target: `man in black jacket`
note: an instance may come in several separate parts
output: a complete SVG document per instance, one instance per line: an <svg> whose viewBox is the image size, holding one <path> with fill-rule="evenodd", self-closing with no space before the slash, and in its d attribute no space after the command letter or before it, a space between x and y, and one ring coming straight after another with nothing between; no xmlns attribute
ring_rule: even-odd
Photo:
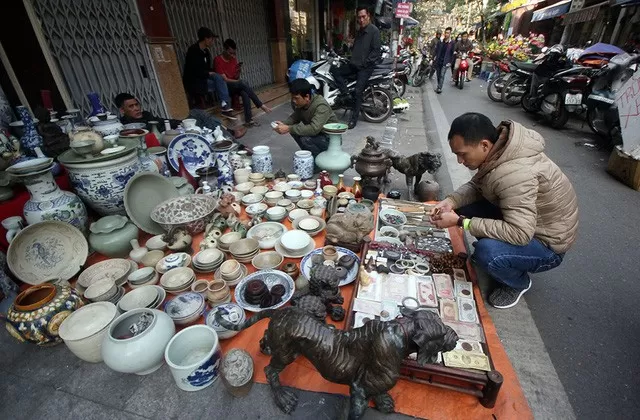
<svg viewBox="0 0 640 420"><path fill-rule="evenodd" d="M375 25L371 24L371 15L368 9L360 6L357 10L357 19L361 29L357 33L354 43L350 62L339 67L334 67L330 70L334 77L335 81L343 96L342 100L347 99L349 95L345 78L356 73L355 98L355 102L351 120L348 125L350 129L355 127L359 116L362 102L362 96L368 80L373 72L375 65L381 60L381 43L379 30Z"/></svg>
<svg viewBox="0 0 640 420"><path fill-rule="evenodd" d="M183 82L186 90L192 97L205 96L207 92L215 92L220 100L223 113L230 113L233 111L230 104L231 101L227 85L221 76L213 71L211 53L209 49L213 44L216 36L209 28L201 27L198 31L198 42L190 46L186 54L183 75Z"/></svg>

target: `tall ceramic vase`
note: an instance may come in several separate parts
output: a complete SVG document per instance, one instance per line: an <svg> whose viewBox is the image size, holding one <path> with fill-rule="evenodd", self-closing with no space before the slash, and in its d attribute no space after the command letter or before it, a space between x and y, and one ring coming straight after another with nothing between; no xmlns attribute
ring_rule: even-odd
<svg viewBox="0 0 640 420"><path fill-rule="evenodd" d="M311 152L306 150L302 150L295 152L293 160L293 172L299 176L301 180L307 180L312 178L314 173L314 159Z"/></svg>
<svg viewBox="0 0 640 420"><path fill-rule="evenodd" d="M342 173L351 166L351 160L350 155L342 150L342 135L347 129L347 125L340 123L331 123L323 126L324 132L329 135L329 145L327 150L319 154L315 159L315 163L320 169L328 171L330 173L333 184L337 183L339 179L338 175Z"/></svg>
<svg viewBox="0 0 640 420"><path fill-rule="evenodd" d="M44 169L26 173L14 175L25 185L30 194L30 199L24 204L23 213L28 225L31 225L43 221L54 220L66 222L78 228L86 235L87 231L88 217L86 208L82 201L74 193L67 191L62 191L55 182L50 166Z"/></svg>
<svg viewBox="0 0 640 420"><path fill-rule="evenodd" d="M92 107L92 111L90 115L89 114L90 117L94 116L98 114L105 113L107 112L103 105L102 106L100 98L97 92L92 92L88 94L87 95L87 96Z"/></svg>
<svg viewBox="0 0 640 420"><path fill-rule="evenodd" d="M24 133L20 140L21 149L26 154L32 156L36 155L34 148L43 146L43 139L37 131L32 118L28 110L25 106L18 106L16 109L23 123L23 127Z"/></svg>
<svg viewBox="0 0 640 420"><path fill-rule="evenodd" d="M224 190L228 190L232 189L234 184L233 167L230 158L230 154L233 153L230 148L233 143L226 141L219 142L215 142L212 144L216 159L216 166L218 170L218 187Z"/></svg>
<svg viewBox="0 0 640 420"><path fill-rule="evenodd" d="M267 146L257 146L253 148L252 163L254 173L273 173L272 164L272 156L270 152L270 148Z"/></svg>

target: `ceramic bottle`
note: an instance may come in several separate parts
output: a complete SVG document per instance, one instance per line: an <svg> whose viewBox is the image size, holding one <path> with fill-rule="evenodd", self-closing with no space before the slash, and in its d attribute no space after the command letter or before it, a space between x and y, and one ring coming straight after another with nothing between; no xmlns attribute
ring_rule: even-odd
<svg viewBox="0 0 640 420"><path fill-rule="evenodd" d="M53 220L63 221L71 224L79 229L86 235L88 219L86 207L82 201L74 194L68 191L64 191L59 188L55 181L51 171L52 167L50 166L42 170L15 175L26 187L30 195L30 199L24 205L23 212L25 219L29 225L37 223L42 221Z"/></svg>
<svg viewBox="0 0 640 420"><path fill-rule="evenodd" d="M21 149L26 155L35 156L35 148L44 146L43 139L37 131L32 118L28 110L25 106L18 106L16 109L23 123L24 133L20 140Z"/></svg>
<svg viewBox="0 0 640 420"><path fill-rule="evenodd" d="M148 252L147 248L139 245L138 239L131 239L129 242L132 248L129 253L129 257L135 262L140 263L145 256Z"/></svg>
<svg viewBox="0 0 640 420"><path fill-rule="evenodd" d="M253 171L256 173L273 173L272 162L272 157L269 146L257 146L253 148L252 163Z"/></svg>
<svg viewBox="0 0 640 420"><path fill-rule="evenodd" d="M338 174L342 173L351 166L351 156L346 152L342 150L342 135L347 129L347 125L338 123L336 124L327 124L323 127L329 136L329 145L327 150L321 153L316 157L315 162L316 166L321 169L327 171L331 174L331 178L334 183L338 183Z"/></svg>
<svg viewBox="0 0 640 420"><path fill-rule="evenodd" d="M338 189L338 193L345 192L347 188L344 182L344 176L343 174L339 174L338 177L339 178L336 187Z"/></svg>
<svg viewBox="0 0 640 420"><path fill-rule="evenodd" d="M351 189L351 191L354 195L356 199L358 199L362 198L362 187L360 183L361 181L361 177L353 177L354 183Z"/></svg>
<svg viewBox="0 0 640 420"><path fill-rule="evenodd" d="M319 176L320 184L322 188L328 185L332 185L333 183L331 178L329 174L326 170L322 170Z"/></svg>
<svg viewBox="0 0 640 420"><path fill-rule="evenodd" d="M160 132L158 128L159 122L157 121L148 121L148 126L150 129L150 133L153 133L156 137L159 143L161 139L161 136Z"/></svg>

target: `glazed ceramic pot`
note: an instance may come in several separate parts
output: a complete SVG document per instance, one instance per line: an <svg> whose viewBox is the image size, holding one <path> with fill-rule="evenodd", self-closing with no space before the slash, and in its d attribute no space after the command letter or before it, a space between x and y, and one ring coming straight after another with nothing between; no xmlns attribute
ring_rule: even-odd
<svg viewBox="0 0 640 420"><path fill-rule="evenodd" d="M91 207L101 215L118 214L126 214L124 203L124 193L127 182L142 168L136 150L130 150L124 155L108 160L93 162L79 162L70 159L66 161L67 151L58 158L68 171L70 180L77 194Z"/></svg>
<svg viewBox="0 0 640 420"><path fill-rule="evenodd" d="M221 367L221 375L223 383L228 391L235 397L241 397L247 395L251 389L253 382L254 365L253 360L250 354L243 349L234 348L227 352L223 359Z"/></svg>
<svg viewBox="0 0 640 420"><path fill-rule="evenodd" d="M22 342L27 341L35 343L41 346L58 344L61 340L58 330L60 325L72 312L84 305L82 298L72 288L50 284L43 284L31 287L19 294L8 311L7 316L6 328L11 335Z"/></svg>
<svg viewBox="0 0 640 420"><path fill-rule="evenodd" d="M435 181L424 180L419 183L416 189L419 202L438 201L440 192L440 188L439 184Z"/></svg>
<svg viewBox="0 0 640 420"><path fill-rule="evenodd" d="M25 185L30 194L30 198L25 204L23 208L23 213L28 225L31 225L42 221L55 220L67 222L78 228L86 235L87 231L88 218L87 211L84 204L76 195L71 192L61 190L55 181L51 171L52 167L47 168L26 173L13 175Z"/></svg>
<svg viewBox="0 0 640 420"><path fill-rule="evenodd" d="M222 352L216 332L210 327L206 325L194 325L183 330L176 334L167 345L164 354L165 360L171 371L177 386L184 391L196 391L206 388L215 382L219 376L220 365L222 358Z"/></svg>
<svg viewBox="0 0 640 420"><path fill-rule="evenodd" d="M82 360L92 363L102 362L102 352L101 354L102 343L111 323L118 315L117 306L110 302L97 302L86 305L72 313L61 324L59 330L60 337L72 353Z"/></svg>
<svg viewBox="0 0 640 420"><path fill-rule="evenodd" d="M34 122L28 110L25 106L17 106L16 110L23 123L23 134L20 139L21 151L29 155L35 156L35 147L42 147L43 143L43 139L36 129Z"/></svg>
<svg viewBox="0 0 640 420"><path fill-rule="evenodd" d="M295 152L293 160L293 170L295 174L299 176L301 180L306 180L312 178L314 173L314 159L311 152L306 150L303 150Z"/></svg>
<svg viewBox="0 0 640 420"><path fill-rule="evenodd" d="M338 182L338 175L342 173L351 166L351 159L350 155L342 150L342 135L347 129L347 125L339 123L325 124L323 128L329 136L329 145L327 150L319 154L315 159L315 163L320 169L328 171L334 184Z"/></svg>
<svg viewBox="0 0 640 420"><path fill-rule="evenodd" d="M139 229L124 216L118 215L110 215L102 218L90 225L89 243L93 249L103 255L110 257L124 257L128 255L131 250L131 246L130 241L138 238Z"/></svg>
<svg viewBox="0 0 640 420"><path fill-rule="evenodd" d="M95 142L91 152L95 153L99 153L104 147L104 140L101 134L95 131L91 128L86 126L77 126L69 135L71 142L91 140Z"/></svg>
<svg viewBox="0 0 640 420"><path fill-rule="evenodd" d="M269 173L273 172L272 163L272 157L269 146L257 146L253 148L252 163L253 173Z"/></svg>
<svg viewBox="0 0 640 420"><path fill-rule="evenodd" d="M118 372L145 375L154 372L162 366L164 358L164 350L175 333L175 326L169 315L159 310L144 308L127 311L114 320L103 340L101 352L105 365Z"/></svg>
<svg viewBox="0 0 640 420"><path fill-rule="evenodd" d="M114 115L108 115L106 120L102 120L95 116L90 118L89 121L94 131L95 131L104 137L108 136L117 135L122 130L123 126L118 117Z"/></svg>

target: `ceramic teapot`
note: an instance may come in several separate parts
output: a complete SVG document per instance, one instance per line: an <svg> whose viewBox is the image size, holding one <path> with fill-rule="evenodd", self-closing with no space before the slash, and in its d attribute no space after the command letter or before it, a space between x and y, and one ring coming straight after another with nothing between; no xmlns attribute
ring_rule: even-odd
<svg viewBox="0 0 640 420"><path fill-rule="evenodd" d="M11 243L11 242L20 231L24 228L23 221L22 217L18 216L15 216L4 219L1 223L3 227L7 232L6 237L7 242Z"/></svg>

